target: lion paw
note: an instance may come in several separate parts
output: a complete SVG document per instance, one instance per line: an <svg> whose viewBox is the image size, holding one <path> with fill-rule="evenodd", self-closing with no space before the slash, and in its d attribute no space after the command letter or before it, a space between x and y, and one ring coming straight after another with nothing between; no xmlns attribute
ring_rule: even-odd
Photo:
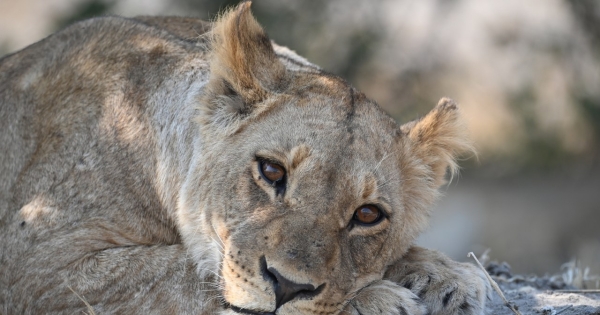
<svg viewBox="0 0 600 315"><path fill-rule="evenodd" d="M480 315L484 313L486 296L490 291L489 284L483 272L471 264L455 262L439 252L413 247L400 263L396 265L386 273L386 279L390 279L417 295L432 315L453 315L457 314L468 315Z"/></svg>
<svg viewBox="0 0 600 315"><path fill-rule="evenodd" d="M427 310L420 302L418 297L409 290L391 282L392 281L382 280L373 283L359 291L355 298L351 300L340 314L364 315L379 314L402 315L419 315L426 314Z"/></svg>

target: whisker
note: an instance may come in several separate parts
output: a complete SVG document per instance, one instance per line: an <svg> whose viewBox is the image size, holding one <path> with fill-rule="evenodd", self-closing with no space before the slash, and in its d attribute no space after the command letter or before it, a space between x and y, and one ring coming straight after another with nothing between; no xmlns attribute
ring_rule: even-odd
<svg viewBox="0 0 600 315"><path fill-rule="evenodd" d="M215 230L215 234L220 241L222 243L219 243L224 245L220 247L224 250L224 247L222 247L226 244L224 242L218 234L218 232L217 234Z"/></svg>

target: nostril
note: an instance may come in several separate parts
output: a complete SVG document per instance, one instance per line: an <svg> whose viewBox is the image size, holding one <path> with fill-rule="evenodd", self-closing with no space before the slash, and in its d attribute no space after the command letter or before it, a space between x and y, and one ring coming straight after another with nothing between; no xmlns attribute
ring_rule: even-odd
<svg viewBox="0 0 600 315"><path fill-rule="evenodd" d="M291 281L283 276L274 268L270 267L267 270L269 277L273 277L276 279L275 284L276 304L276 308L278 308L282 305L293 299L300 294L303 293L306 295L311 296L315 293L316 289L314 285L310 284L299 284Z"/></svg>
<svg viewBox="0 0 600 315"><path fill-rule="evenodd" d="M266 257L261 256L259 262L261 273L265 281L272 282L274 286L274 290L276 297L276 308L278 308L282 305L297 297L303 299L310 299L323 291L325 284L322 284L315 288L315 286L311 284L298 284L284 277L274 267L267 267Z"/></svg>
<svg viewBox="0 0 600 315"><path fill-rule="evenodd" d="M278 282L278 281L275 275L274 275L268 270L265 256L261 256L260 259L260 263L259 261L261 273L265 281L272 282L275 286Z"/></svg>

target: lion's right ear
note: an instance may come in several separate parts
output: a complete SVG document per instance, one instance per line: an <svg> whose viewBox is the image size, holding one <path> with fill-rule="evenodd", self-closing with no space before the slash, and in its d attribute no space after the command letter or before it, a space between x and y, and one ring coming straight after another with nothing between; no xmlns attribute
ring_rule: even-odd
<svg viewBox="0 0 600 315"><path fill-rule="evenodd" d="M214 24L212 32L213 38L211 48L210 80L206 87L205 94L202 101L202 113L200 119L203 124L218 124L217 128L231 129L231 124L253 113L262 111L261 104L270 94L284 89L286 84L286 68L278 59L270 40L262 28L255 19L250 11L251 1L246 1L221 16Z"/></svg>

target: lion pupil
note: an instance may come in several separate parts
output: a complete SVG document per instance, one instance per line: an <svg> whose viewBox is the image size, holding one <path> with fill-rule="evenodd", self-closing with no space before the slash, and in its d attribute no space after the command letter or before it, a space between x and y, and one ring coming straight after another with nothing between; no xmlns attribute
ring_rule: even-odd
<svg viewBox="0 0 600 315"><path fill-rule="evenodd" d="M284 172L282 167L276 164L266 162L264 163L263 164L263 173L267 179L268 179L273 182L276 182L282 179L284 175Z"/></svg>
<svg viewBox="0 0 600 315"><path fill-rule="evenodd" d="M361 222L366 223L371 223L375 221L376 221L379 216L379 212L376 208L366 206L368 207L363 207L358 210L357 217Z"/></svg>

